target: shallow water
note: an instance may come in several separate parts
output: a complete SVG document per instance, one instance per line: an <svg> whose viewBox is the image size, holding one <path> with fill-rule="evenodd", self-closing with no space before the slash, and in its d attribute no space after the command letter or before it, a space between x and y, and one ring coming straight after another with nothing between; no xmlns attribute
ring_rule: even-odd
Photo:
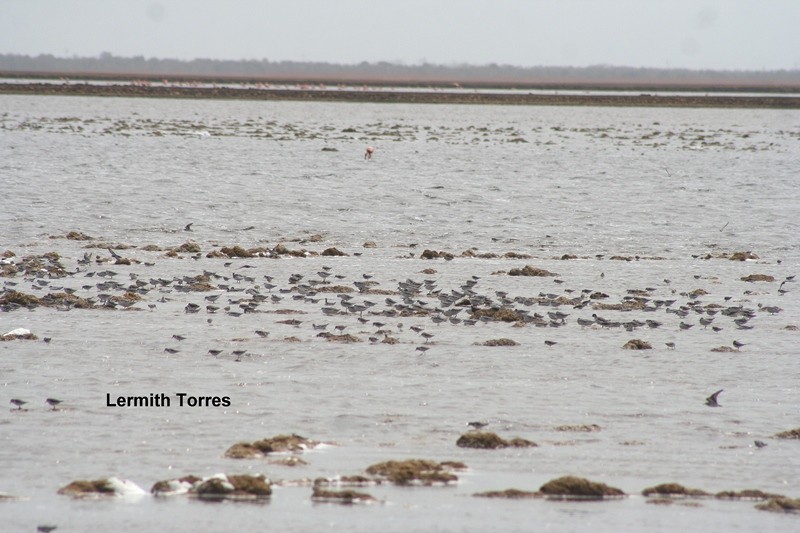
<svg viewBox="0 0 800 533"><path fill-rule="evenodd" d="M196 530L211 521L219 531L268 522L275 529L496 530L639 530L789 530L798 518L756 511L752 502L699 501L700 507L646 505L643 488L670 481L710 491L750 488L800 497L798 444L770 436L798 426L800 369L797 347L799 307L792 282L777 288L800 264L798 169L800 150L800 112L787 111L376 105L70 98L0 97L0 246L21 258L56 250L70 275L42 287L32 275L3 278L7 288L41 296L65 286L83 298L98 298L97 273L112 269L121 284L215 273L211 282L283 297L240 316L183 312L187 302L205 307L207 293L154 288L129 310L25 308L0 313L0 333L27 327L41 340L0 342L0 382L5 398L26 398L28 410L0 414L0 490L24 499L0 503L12 530L33 530L38 523L56 523L60 530L101 531ZM311 503L309 487L277 487L268 504L214 504L188 500L74 501L55 492L72 480L120 476L147 488L159 480L191 474L262 472L275 481L357 474L378 461L409 458L464 461L469 467L455 487L368 487L381 504L351 507ZM292 299L290 275L318 281L325 265L348 286L370 272L379 289L397 290L399 281L429 279L446 295L478 275L474 291L497 302L501 297L579 296L584 288L609 295L581 309L532 305L529 313L568 312L561 327L514 326L508 323L434 324L429 316L384 318L386 295L354 295L354 300L377 302L361 325L354 313L325 317L320 303ZM512 488L535 490L548 480L570 474L604 482L635 496L612 502L502 501L471 497L476 492ZM291 468L260 460L236 461L222 456L231 444L293 432L336 445L302 455L309 465ZM676 299L673 309L691 302L753 308L752 329L740 330L729 316L715 315L716 332L699 324L700 314L603 310L596 305L621 303L631 289L646 290L650 299ZM105 396L180 392L231 397L231 408L110 408ZM472 419L489 421L487 430L537 441L536 449L472 450L454 446ZM273 248L278 243L316 253L335 245L346 257L219 259L205 255L224 246ZM613 321L659 320L659 329L580 327L593 313ZM319 338L311 323L341 325L363 342L342 345ZM140 249L148 243L167 250L191 239L201 245L201 258ZM111 243L119 254L143 262L126 267L94 262L111 256L97 241ZM513 277L501 273L527 264L558 273L558 277ZM219 291L218 305L236 307L247 292ZM379 320L399 344L372 343ZM478 254L528 254L528 259L461 257L471 247ZM419 259L424 249L453 252L452 261ZM740 263L721 256L746 249L760 258ZM622 350L632 337L649 341L653 350ZM519 346L485 347L474 344L504 336ZM598 432L564 432L559 425L600 425ZM97 238L87 242L58 239L73 229ZM737 353L710 352L735 340L747 344ZM425 289L416 298L433 310L441 303ZM703 400L719 388L722 408L710 409ZM741 282L749 274L773 275L776 282ZM411 325L434 334L424 353L415 349L426 344ZM48 411L46 397L63 399L60 411ZM372 161L362 159L367 144L377 147ZM87 266L76 263L86 253L96 254ZM274 314L279 308L305 312L297 315ZM277 323L292 318L303 321L298 327ZM772 316L758 304L783 308ZM278 286L267 293L264 276ZM232 350L247 349L238 362Z"/></svg>

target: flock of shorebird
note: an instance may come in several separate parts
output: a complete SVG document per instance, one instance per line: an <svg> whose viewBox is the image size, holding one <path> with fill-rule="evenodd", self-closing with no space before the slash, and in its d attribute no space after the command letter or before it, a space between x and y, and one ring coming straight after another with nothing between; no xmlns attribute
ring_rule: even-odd
<svg viewBox="0 0 800 533"><path fill-rule="evenodd" d="M317 337L338 342L359 342L364 334L372 344L416 344L415 350L423 354L434 346L436 334L426 326L426 321L435 327L443 324L467 326L500 321L539 328L563 328L573 318L581 329L624 330L628 332L644 329L675 327L678 332L698 326L716 332L732 327L741 332L753 328L751 320L760 314L776 315L783 310L773 305L746 306L747 299L734 303L726 296L723 303L705 303L694 293L679 293L664 279L670 298L657 298L660 289L631 290L616 304L599 304L610 297L593 289L561 289L559 293L543 292L533 295L512 296L506 291L480 291L480 276L472 276L450 289L440 287L438 279L400 280L390 289L382 288L371 273L361 273L361 278L348 282L346 276L336 273L331 266L315 264L313 272L291 274L284 286L271 275L248 275L258 269L243 259L222 260L225 270L217 272L204 270L201 275L154 279L129 270L125 284L113 279L122 276L122 272L107 269L108 258L95 258L94 262L103 269L92 269L92 254L86 253L78 262L78 270L67 274L93 280L80 286L94 306L110 309L148 309L152 312L176 298L195 299L186 303L183 309L187 315L202 314L210 325L219 317L233 318L256 313L313 314L323 320L312 319L310 324L298 318L275 320L276 328L259 327L253 331L257 338L277 337L305 325ZM58 290L74 294L80 289L57 285L55 280L29 278L32 288L39 290ZM237 362L248 356L246 348L230 351ZM196 292L198 277L207 280L204 294ZM217 357L225 350L213 346L206 354ZM716 407L719 391L707 399L707 405ZM781 295L786 293L785 284L795 281L790 275L780 285ZM163 348L166 353L177 354L181 349L174 345ZM736 352L747 344L733 339L732 345ZM60 401L49 397L46 401L55 411ZM6 304L1 311L13 312L19 304ZM14 398L11 402L21 410L26 401ZM125 259L113 250L109 251L114 261ZM180 343L187 337L176 333L171 339ZM59 303L61 310L70 310L69 300ZM118 293L135 294L138 298L121 298ZM550 348L558 343L547 338L543 343ZM605 317L591 311L614 313L614 317ZM675 349L675 341L665 342L667 349ZM5 292L17 283L6 280ZM679 304L677 294L687 298ZM292 336L282 340L302 340ZM407 330L415 336L409 341Z"/></svg>

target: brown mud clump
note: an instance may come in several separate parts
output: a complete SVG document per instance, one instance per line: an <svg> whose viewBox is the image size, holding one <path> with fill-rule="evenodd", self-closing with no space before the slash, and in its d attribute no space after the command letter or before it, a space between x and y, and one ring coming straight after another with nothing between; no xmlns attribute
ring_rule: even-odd
<svg viewBox="0 0 800 533"><path fill-rule="evenodd" d="M515 341L511 339L505 338L499 338L497 339L491 339L486 341L482 343L475 343L484 346L494 347L497 346L517 346L520 344Z"/></svg>
<svg viewBox="0 0 800 533"><path fill-rule="evenodd" d="M759 274L752 274L741 278L740 277L741 281L750 282L774 282L775 278L771 275Z"/></svg>
<svg viewBox="0 0 800 533"><path fill-rule="evenodd" d="M27 256L13 264L2 265L2 269L0 269L0 276L5 277L15 277L19 272L26 276L38 278L46 277L51 279L67 277L67 273L64 267L60 262L60 256L55 252L49 252L38 256Z"/></svg>
<svg viewBox="0 0 800 533"><path fill-rule="evenodd" d="M756 505L756 509L773 512L794 513L800 513L800 499L780 498L775 498L761 504Z"/></svg>
<svg viewBox="0 0 800 533"><path fill-rule="evenodd" d="M218 287L210 283L210 277L206 275L197 275L188 283L188 287L190 291L197 292L206 292L216 290L218 289Z"/></svg>
<svg viewBox="0 0 800 533"><path fill-rule="evenodd" d="M438 251L425 249L420 256L421 259L440 259L451 260L455 257L452 253L444 251Z"/></svg>
<svg viewBox="0 0 800 533"><path fill-rule="evenodd" d="M587 425L586 424L582 425L563 425L553 428L557 431L566 432L598 432L602 430L600 426L596 424L591 424Z"/></svg>
<svg viewBox="0 0 800 533"><path fill-rule="evenodd" d="M511 269L508 273L508 275L513 276L524 276L547 277L554 277L559 275L559 274L547 271L547 270L534 267L527 265L521 269L517 268Z"/></svg>
<svg viewBox="0 0 800 533"><path fill-rule="evenodd" d="M480 449L496 449L514 447L518 448L539 446L535 443L518 437L508 440L504 439L492 432L470 432L460 436L456 443L457 447Z"/></svg>
<svg viewBox="0 0 800 533"><path fill-rule="evenodd" d="M366 471L369 475L376 476L380 479L384 479L396 485L421 485L428 486L436 484L448 484L458 482L458 477L451 472L453 465L446 463L439 463L429 460L412 459L401 461L389 461L369 466Z"/></svg>
<svg viewBox="0 0 800 533"><path fill-rule="evenodd" d="M94 240L95 238L78 231L69 231L64 237L69 240L82 241Z"/></svg>
<svg viewBox="0 0 800 533"><path fill-rule="evenodd" d="M202 499L253 499L266 498L270 496L272 492L271 486L264 476L236 475L228 475L226 476L216 476L206 480L192 487L190 493Z"/></svg>
<svg viewBox="0 0 800 533"><path fill-rule="evenodd" d="M240 246L237 245L232 247L222 247L219 252L230 258L250 258L255 257L251 253Z"/></svg>
<svg viewBox="0 0 800 533"><path fill-rule="evenodd" d="M350 490L346 490L336 491L328 490L318 487L314 487L311 498L313 502L336 503L345 504L347 505L357 503L368 503L376 500L370 494Z"/></svg>
<svg viewBox="0 0 800 533"><path fill-rule="evenodd" d="M673 497L703 497L710 496L710 494L700 489L690 489L676 483L664 483L653 487L649 487L643 490L642 494L645 496L658 496L662 497L666 496Z"/></svg>
<svg viewBox="0 0 800 533"><path fill-rule="evenodd" d="M523 320L523 316L516 310L509 308L488 308L486 309L476 309L471 313L471 317L473 320L477 320L483 317L486 317L492 320L507 322L518 322Z"/></svg>
<svg viewBox="0 0 800 533"><path fill-rule="evenodd" d="M0 295L0 305L9 305L25 307L37 306L41 304L41 300L36 296L12 290L9 290Z"/></svg>
<svg viewBox="0 0 800 533"><path fill-rule="evenodd" d="M350 255L346 253L339 250L335 247L331 247L326 249L320 254L323 256L347 256Z"/></svg>
<svg viewBox="0 0 800 533"><path fill-rule="evenodd" d="M552 480L545 484L540 488L540 492L551 498L599 500L599 499L623 497L627 495L621 490L598 482L593 482L586 479L572 476L567 476Z"/></svg>
<svg viewBox="0 0 800 533"><path fill-rule="evenodd" d="M357 343L362 342L360 338L351 334L343 334L339 335L329 334L325 334L324 337L327 341L331 342L352 343Z"/></svg>
<svg viewBox="0 0 800 533"><path fill-rule="evenodd" d="M710 350L711 352L722 353L734 352L737 351L733 348L729 346L718 346L720 347L713 348Z"/></svg>
<svg viewBox="0 0 800 533"><path fill-rule="evenodd" d="M316 291L322 293L351 293L355 290L351 287L343 285L329 285L316 288Z"/></svg>
<svg viewBox="0 0 800 533"><path fill-rule="evenodd" d="M152 486L150 492L155 496L161 495L176 494L188 491L193 486L202 480L202 478L192 475L188 475L175 479L158 481ZM179 490L184 487L183 491Z"/></svg>
<svg viewBox="0 0 800 533"><path fill-rule="evenodd" d="M201 249L199 245L192 241L188 241L178 247L171 250L178 253L200 253Z"/></svg>
<svg viewBox="0 0 800 533"><path fill-rule="evenodd" d="M641 350L652 349L652 345L645 341L638 339L631 339L622 347L623 349L636 350Z"/></svg>
<svg viewBox="0 0 800 533"><path fill-rule="evenodd" d="M542 494L535 491L526 491L512 488L501 491L489 491L473 494L474 497L492 498L511 499L528 499L541 498Z"/></svg>
<svg viewBox="0 0 800 533"><path fill-rule="evenodd" d="M754 489L746 489L739 491L723 491L716 494L714 498L728 500L761 500L778 499L785 498L785 496L778 494L766 493L760 490Z"/></svg>
<svg viewBox="0 0 800 533"><path fill-rule="evenodd" d="M736 261L756 260L760 258L757 255L749 251L744 252L736 252L732 254L729 258L729 260Z"/></svg>
<svg viewBox="0 0 800 533"><path fill-rule="evenodd" d="M249 443L242 442L233 445L223 454L228 458L239 459L262 458L271 453L291 452L295 453L316 447L319 443L295 434L290 435L279 435L275 437Z"/></svg>
<svg viewBox="0 0 800 533"><path fill-rule="evenodd" d="M774 437L780 439L800 439L800 428L796 428L794 429L785 431L775 434Z"/></svg>
<svg viewBox="0 0 800 533"><path fill-rule="evenodd" d="M111 496L115 494L113 486L109 483L107 479L100 479L96 480L82 480L74 481L68 485L58 490L57 494L79 497L95 495L100 495Z"/></svg>

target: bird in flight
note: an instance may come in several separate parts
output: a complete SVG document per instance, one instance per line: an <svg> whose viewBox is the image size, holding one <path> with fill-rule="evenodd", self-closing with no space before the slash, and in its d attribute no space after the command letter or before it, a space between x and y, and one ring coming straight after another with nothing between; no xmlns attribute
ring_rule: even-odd
<svg viewBox="0 0 800 533"><path fill-rule="evenodd" d="M706 405L712 407L721 407L721 406L718 402L718 395L723 391L722 389L715 392L710 396L706 399Z"/></svg>

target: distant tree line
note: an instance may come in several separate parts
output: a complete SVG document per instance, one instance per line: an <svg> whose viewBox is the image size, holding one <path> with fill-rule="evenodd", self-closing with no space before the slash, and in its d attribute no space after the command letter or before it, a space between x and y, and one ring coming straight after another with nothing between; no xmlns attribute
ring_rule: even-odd
<svg viewBox="0 0 800 533"><path fill-rule="evenodd" d="M290 80L300 82L390 83L429 84L457 83L462 85L535 86L581 85L620 86L668 86L747 87L751 86L800 87L800 70L747 71L637 68L601 65L586 67L523 67L496 64L478 65L444 65L432 64L406 65L384 62L349 64L310 62L255 60L225 60L203 59L185 60L115 56L106 52L96 57L58 57L48 54L35 56L0 54L0 71L6 75L23 74L51 74L72 76L171 77L265 81Z"/></svg>

